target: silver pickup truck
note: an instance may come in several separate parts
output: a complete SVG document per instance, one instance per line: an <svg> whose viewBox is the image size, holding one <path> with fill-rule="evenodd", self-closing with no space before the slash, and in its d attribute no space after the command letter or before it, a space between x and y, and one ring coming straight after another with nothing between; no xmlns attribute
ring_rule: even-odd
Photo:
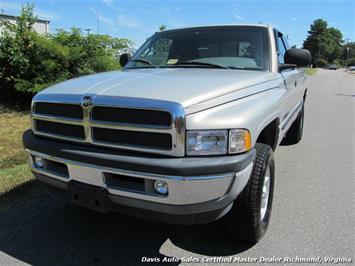
<svg viewBox="0 0 355 266"><path fill-rule="evenodd" d="M102 212L115 211L127 214L170 223L194 224L211 222L224 217L230 236L255 244L263 235L269 224L272 205L275 170L273 151L282 143L294 144L302 140L304 105L306 97L305 77L300 67L310 64L311 56L307 50L290 49L283 34L268 25L227 25L186 28L159 32L150 37L133 56L124 53L120 58L123 70L84 76L55 85L37 94L33 99L31 110L32 128L24 133L23 140L25 148L29 154L29 164L35 177L46 184L65 190L71 203Z"/></svg>

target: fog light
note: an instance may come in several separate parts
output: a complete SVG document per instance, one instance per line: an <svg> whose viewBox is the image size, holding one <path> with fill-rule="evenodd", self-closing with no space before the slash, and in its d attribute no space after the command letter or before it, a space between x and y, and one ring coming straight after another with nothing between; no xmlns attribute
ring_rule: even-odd
<svg viewBox="0 0 355 266"><path fill-rule="evenodd" d="M34 157L33 161L34 159L34 165L38 168L43 168L44 164L43 163L43 159L39 157Z"/></svg>
<svg viewBox="0 0 355 266"><path fill-rule="evenodd" d="M166 182L158 180L157 179L154 183L154 188L157 193L164 195L168 194L168 184Z"/></svg>

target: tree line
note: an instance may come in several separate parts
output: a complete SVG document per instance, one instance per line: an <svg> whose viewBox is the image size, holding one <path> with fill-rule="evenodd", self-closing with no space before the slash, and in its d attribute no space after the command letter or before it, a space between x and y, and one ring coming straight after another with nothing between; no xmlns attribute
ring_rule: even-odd
<svg viewBox="0 0 355 266"><path fill-rule="evenodd" d="M69 31L61 30L57 30L54 34L40 35L33 30L33 26L37 19L33 12L34 5L28 4L22 7L21 15L19 16L16 24L4 21L0 21L1 25L0 42L0 103L4 105L24 107L28 107L31 100L34 94L51 85L71 78L94 73L120 69L118 57L121 50L126 48L130 49L132 46L132 42L126 39L114 38L108 35L91 34L87 35L83 34L79 28L73 28Z"/></svg>
<svg viewBox="0 0 355 266"><path fill-rule="evenodd" d="M328 27L327 21L320 19L316 19L310 27L307 38L303 41L303 47L311 52L313 59L313 66L318 67L323 67L329 64L336 64L339 66L346 66L355 65L355 42L348 42L346 43L343 39L343 35L341 31L333 27Z"/></svg>

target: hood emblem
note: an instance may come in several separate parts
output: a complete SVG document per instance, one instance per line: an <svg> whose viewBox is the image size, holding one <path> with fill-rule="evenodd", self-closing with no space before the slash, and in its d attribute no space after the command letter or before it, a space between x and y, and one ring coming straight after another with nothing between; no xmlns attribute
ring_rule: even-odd
<svg viewBox="0 0 355 266"><path fill-rule="evenodd" d="M85 108L87 108L91 106L92 105L92 101L90 96L84 96L82 100L82 106Z"/></svg>

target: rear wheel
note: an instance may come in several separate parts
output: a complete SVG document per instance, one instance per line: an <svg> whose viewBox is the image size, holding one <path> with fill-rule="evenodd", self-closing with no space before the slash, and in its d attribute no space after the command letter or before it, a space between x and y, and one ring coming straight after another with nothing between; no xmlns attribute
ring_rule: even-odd
<svg viewBox="0 0 355 266"><path fill-rule="evenodd" d="M244 189L235 201L232 208L225 218L229 232L233 238L236 238L249 243L255 243L260 240L267 230L270 221L272 205L274 184L275 166L274 161L273 152L270 146L263 144L257 143L255 147L257 152L253 167L252 173L248 183Z"/></svg>

